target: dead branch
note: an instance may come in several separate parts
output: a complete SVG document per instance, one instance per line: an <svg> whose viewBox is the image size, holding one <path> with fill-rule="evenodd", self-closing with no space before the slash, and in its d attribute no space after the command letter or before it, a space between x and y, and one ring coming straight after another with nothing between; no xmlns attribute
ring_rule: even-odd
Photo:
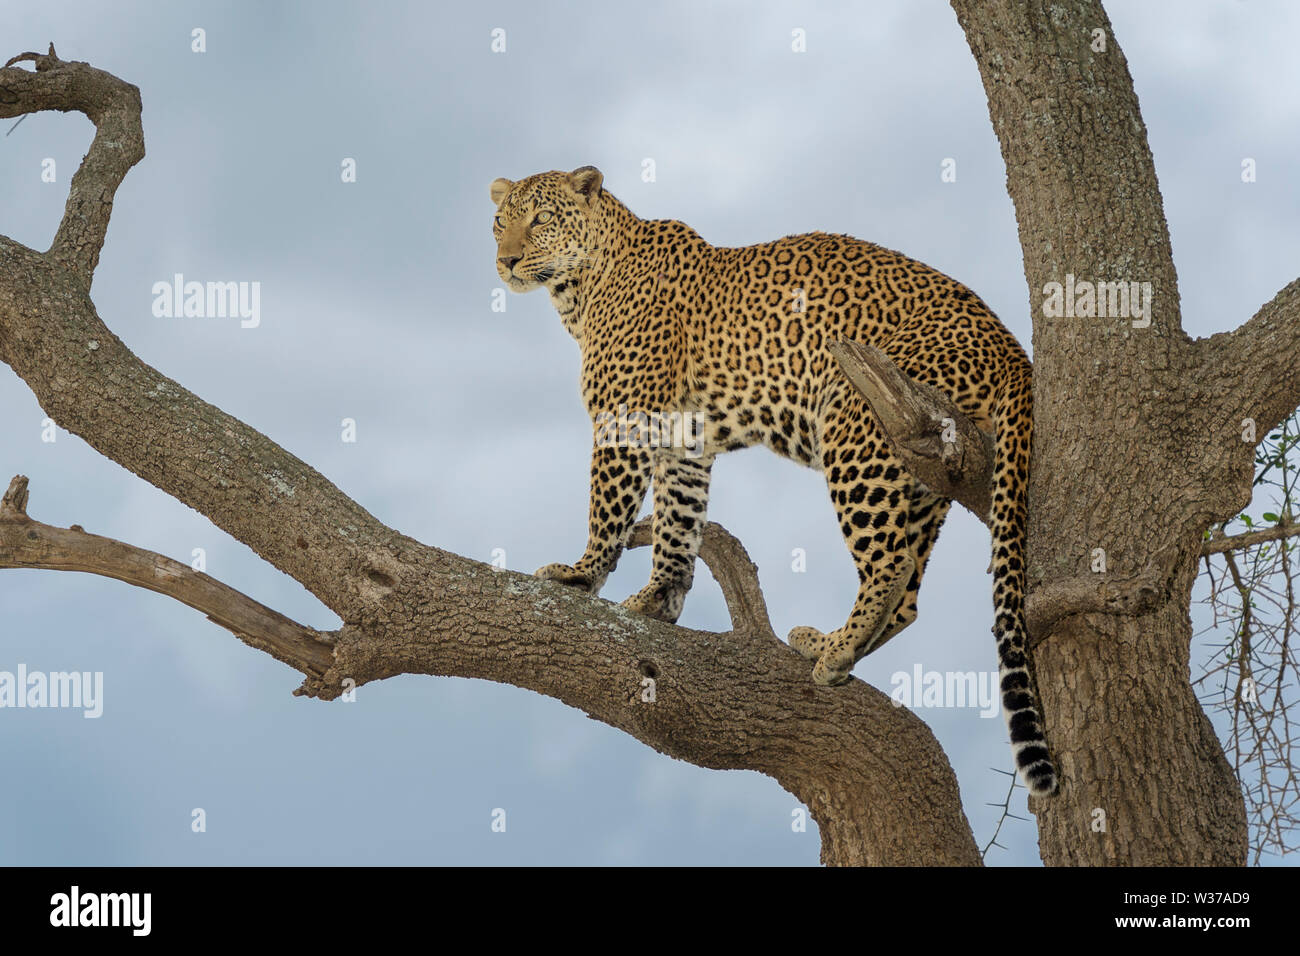
<svg viewBox="0 0 1300 956"><path fill-rule="evenodd" d="M937 388L915 380L899 369L883 351L868 344L843 340L829 347L848 379L862 393L894 450L911 474L937 494L958 501L987 525L991 506L992 441Z"/></svg>
<svg viewBox="0 0 1300 956"><path fill-rule="evenodd" d="M20 474L13 479L0 504L0 569L23 568L86 572L109 577L171 597L207 615L210 620L232 632L239 639L312 677L321 677L333 663L332 635L301 625L207 575L167 557L107 538L85 532L78 524L67 530L34 521L27 515L28 479Z"/></svg>

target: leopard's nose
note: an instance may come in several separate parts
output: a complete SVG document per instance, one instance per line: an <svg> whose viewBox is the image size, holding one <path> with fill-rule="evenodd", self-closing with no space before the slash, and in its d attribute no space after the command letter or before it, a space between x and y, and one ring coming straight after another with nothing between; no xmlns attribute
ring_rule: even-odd
<svg viewBox="0 0 1300 956"><path fill-rule="evenodd" d="M520 256L500 256L498 259L499 264L501 264L507 272L512 272L515 265L519 262L522 257Z"/></svg>

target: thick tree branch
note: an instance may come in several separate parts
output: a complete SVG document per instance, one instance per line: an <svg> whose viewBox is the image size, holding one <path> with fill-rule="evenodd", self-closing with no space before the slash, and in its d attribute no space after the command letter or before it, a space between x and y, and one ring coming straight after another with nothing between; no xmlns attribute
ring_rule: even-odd
<svg viewBox="0 0 1300 956"><path fill-rule="evenodd" d="M1201 371L1198 376L1215 385L1217 404L1223 413L1225 445L1251 466L1246 475L1253 473L1253 445L1239 440L1244 421L1251 420L1259 441L1300 406L1300 278L1282 289L1248 321L1233 331L1218 334L1194 343Z"/></svg>
<svg viewBox="0 0 1300 956"><path fill-rule="evenodd" d="M86 291L123 166L98 158L78 171L80 195L102 197L88 209L70 199L65 238L44 256L0 236L0 357L31 387L46 413L97 450L202 514L306 587L343 619L331 665L321 677L307 677L300 692L330 700L347 687L403 673L451 675L506 682L560 699L668 754L705 767L751 769L770 775L808 805L821 830L825 863L978 865L979 857L948 761L925 723L861 681L830 689L811 684L807 662L769 634L755 579L743 563L722 561L718 574L737 629L724 634L698 632L645 619L599 598L553 583L501 570L424 545L385 526L315 471L264 436L143 363L101 322ZM50 60L36 73L0 70L0 97L9 116L40 109L79 108L102 121L129 88L106 73ZM292 665L310 675L316 666L282 646Z"/></svg>
<svg viewBox="0 0 1300 956"><path fill-rule="evenodd" d="M772 636L748 631L718 635L688 631L643 619L612 604L555 584L475 565L471 573L430 579L432 586L459 599L439 601L419 630L374 634L350 625L333 634L305 628L233 590L166 557L73 528L65 531L27 517L27 481L18 475L0 505L0 566L83 571L100 574L171 596L203 612L245 641L308 674L301 693L329 699L345 689L399 673L431 673L503 680L553 695L625 730L663 752L707 766L755 768L770 773L809 804L823 828L824 860L831 863L973 863L960 831L948 834L953 846L909 847L889 819L900 809L880 802L899 800L893 776L951 772L926 727L909 712L896 710L883 694L857 682L840 694L807 684L806 664ZM737 541L715 524L702 551L739 621L766 621L753 567ZM822 775L816 755L823 746L838 765L833 775ZM416 604L413 596L385 598L396 610ZM941 785L938 804L908 811L943 816ZM646 700L647 677L655 693Z"/></svg>
<svg viewBox="0 0 1300 956"><path fill-rule="evenodd" d="M311 677L321 677L332 664L336 632L322 632L297 623L228 586L171 558L112 539L87 533L77 524L66 530L35 521L27 515L29 488L27 476L15 475L0 502L0 569L20 568L87 572L109 577L174 598L199 611L249 644ZM719 583L736 632L774 636L755 567L740 541L715 522L707 523L699 556ZM629 549L651 544L651 519L642 519L633 529Z"/></svg>

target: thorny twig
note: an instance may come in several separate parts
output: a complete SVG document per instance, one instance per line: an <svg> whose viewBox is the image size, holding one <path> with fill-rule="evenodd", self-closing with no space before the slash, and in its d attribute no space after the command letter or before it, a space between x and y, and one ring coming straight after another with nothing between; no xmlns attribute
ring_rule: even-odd
<svg viewBox="0 0 1300 956"><path fill-rule="evenodd" d="M1300 663L1296 659L1292 640L1297 618L1295 579L1300 546L1286 537L1268 541L1248 514L1240 519L1253 536L1251 546L1204 556L1208 595L1197 603L1210 607L1212 623L1199 634L1223 634L1222 643L1205 645L1211 652L1194 686L1206 685L1201 702L1211 712L1229 717L1224 744L1242 786L1250 821L1252 859L1257 865L1265 853L1286 854L1295 848L1294 834L1300 826L1300 780L1297 776L1291 712L1297 701L1296 688L1300 683ZM1274 489L1276 513L1266 513L1265 519L1277 527L1294 526L1298 449L1300 445L1300 415L1294 415L1260 445L1256 486ZM1209 542L1223 541L1228 521L1214 528Z"/></svg>

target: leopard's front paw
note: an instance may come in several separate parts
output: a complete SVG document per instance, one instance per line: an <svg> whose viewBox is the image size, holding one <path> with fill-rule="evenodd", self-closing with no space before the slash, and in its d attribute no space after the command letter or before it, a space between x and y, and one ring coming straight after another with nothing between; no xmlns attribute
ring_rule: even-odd
<svg viewBox="0 0 1300 956"><path fill-rule="evenodd" d="M554 563L543 566L534 572L535 577L550 580L591 592L593 583L591 576L570 565L559 563Z"/></svg>
<svg viewBox="0 0 1300 956"><path fill-rule="evenodd" d="M622 602L622 606L648 617L670 623L675 623L681 612L688 588L677 587L670 585L657 585L651 584Z"/></svg>

